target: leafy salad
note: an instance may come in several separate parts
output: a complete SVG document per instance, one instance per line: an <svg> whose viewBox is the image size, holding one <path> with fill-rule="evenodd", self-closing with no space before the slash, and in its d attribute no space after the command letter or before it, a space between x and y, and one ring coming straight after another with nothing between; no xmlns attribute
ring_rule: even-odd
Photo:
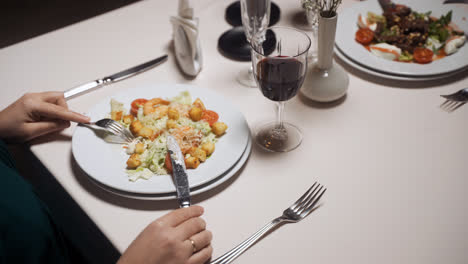
<svg viewBox="0 0 468 264"><path fill-rule="evenodd" d="M176 139L185 157L185 164L188 169L195 169L212 155L215 149L215 145L219 138L226 133L227 125L218 121L219 116L214 110L208 110L199 98L192 102L192 98L189 92L185 91L170 99L156 98L149 99L141 98L133 100L129 114L124 108L124 104L113 99L111 101L111 118L119 122L128 128L136 138L134 141L124 146L129 157L126 163L126 171L131 182L140 179L148 179L155 175L164 175L173 171L166 145L166 135L172 135Z"/></svg>
<svg viewBox="0 0 468 264"><path fill-rule="evenodd" d="M431 16L431 12L419 13L404 5L396 5L385 10L381 16L368 11L367 16L358 15L358 24L359 28L355 35L356 41L363 45L375 55L386 59L405 62L428 63L454 53L465 43L466 39L464 32L460 30L451 22L452 18L452 10L438 18Z"/></svg>

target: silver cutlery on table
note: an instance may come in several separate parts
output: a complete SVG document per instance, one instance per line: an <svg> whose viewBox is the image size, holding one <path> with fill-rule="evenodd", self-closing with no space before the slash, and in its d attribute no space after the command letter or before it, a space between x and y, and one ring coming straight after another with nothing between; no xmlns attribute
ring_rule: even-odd
<svg viewBox="0 0 468 264"><path fill-rule="evenodd" d="M440 96L446 99L446 101L441 104L440 107L447 112L452 112L468 102L468 88L466 88L458 91L454 93L446 95L442 95Z"/></svg>
<svg viewBox="0 0 468 264"><path fill-rule="evenodd" d="M442 3L444 4L450 4L455 3L464 4L468 4L468 0L447 0Z"/></svg>
<svg viewBox="0 0 468 264"><path fill-rule="evenodd" d="M313 212L316 204L325 192L326 188L322 185L316 182L294 203L283 212L281 216L274 219L259 230L247 239L231 250L209 263L212 264L226 264L230 263L258 241L258 240L275 227L282 223L296 223L303 219L312 212Z"/></svg>
<svg viewBox="0 0 468 264"><path fill-rule="evenodd" d="M133 67L119 72L109 76L87 83L78 86L70 89L64 92L65 99L70 99L84 93L89 91L103 86L112 83L122 80L142 72L147 70L160 64L167 60L168 56L164 55L157 58L139 65Z"/></svg>
<svg viewBox="0 0 468 264"><path fill-rule="evenodd" d="M166 137L167 141L166 143L170 158L171 161L173 178L175 184L180 207L182 208L190 206L191 200L189 184L186 170L184 157L176 140L174 137L170 135Z"/></svg>
<svg viewBox="0 0 468 264"><path fill-rule="evenodd" d="M124 126L120 123L111 119L105 118L106 119L102 119L95 122L91 122L88 124L81 124L84 125L94 125L103 128L107 131L116 136L122 139L123 139L124 142L112 142L115 143L128 143L132 142L135 138L133 134Z"/></svg>

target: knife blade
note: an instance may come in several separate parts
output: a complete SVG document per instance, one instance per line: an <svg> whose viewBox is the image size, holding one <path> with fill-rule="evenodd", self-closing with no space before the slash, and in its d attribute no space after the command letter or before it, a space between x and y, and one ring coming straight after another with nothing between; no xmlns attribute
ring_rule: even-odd
<svg viewBox="0 0 468 264"><path fill-rule="evenodd" d="M464 4L468 4L468 0L447 0L442 3L444 4L451 4L455 3Z"/></svg>
<svg viewBox="0 0 468 264"><path fill-rule="evenodd" d="M190 190L189 185L185 164L184 157L177 142L174 137L169 135L166 142L171 162L172 166L173 179L175 184L180 207L182 208L190 206L191 202Z"/></svg>
<svg viewBox="0 0 468 264"><path fill-rule="evenodd" d="M166 54L162 56L144 63L125 70L119 72L109 76L103 77L103 78L86 83L70 89L64 92L65 99L70 99L77 96L89 91L103 86L115 82L122 80L142 72L147 70L160 64L166 61L168 57Z"/></svg>

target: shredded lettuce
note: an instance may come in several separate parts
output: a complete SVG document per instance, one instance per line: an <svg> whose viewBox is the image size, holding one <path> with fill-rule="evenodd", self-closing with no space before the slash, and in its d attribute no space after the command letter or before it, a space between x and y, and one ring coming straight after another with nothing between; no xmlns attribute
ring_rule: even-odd
<svg viewBox="0 0 468 264"><path fill-rule="evenodd" d="M167 129L167 122L169 119L167 115L162 115L156 111L156 112L146 115L143 114L143 108L139 108L137 114L137 118L142 124L145 127L151 128L155 131L160 131L161 133L156 139L152 140L139 137L127 146L126 154L131 155L135 152L136 144L140 142L144 144L144 152L138 155L141 162L139 167L133 170L126 170L130 181L135 181L139 179L148 179L155 175L164 175L168 173L165 167L165 161L167 153L166 136L173 131ZM185 116L181 116L176 120L177 126L188 126L202 133L201 145L208 142L215 144L218 140L218 139L212 131L209 123L203 120L196 122ZM186 107L190 107L192 103L192 97L188 91L185 91L170 99L173 107L176 103L179 107L182 103ZM112 109L123 107L123 104L116 102L112 102Z"/></svg>
<svg viewBox="0 0 468 264"><path fill-rule="evenodd" d="M124 104L112 98L110 102L111 108L111 112L116 112L123 111L125 114L126 110L125 112Z"/></svg>
<svg viewBox="0 0 468 264"><path fill-rule="evenodd" d="M195 122L190 119L186 117L182 117L177 120L177 124L183 126L189 126L194 128L199 131L201 131L204 136L208 135L211 131L211 128L208 122L202 120L202 121Z"/></svg>
<svg viewBox="0 0 468 264"><path fill-rule="evenodd" d="M150 170L147 168L140 167L135 170L127 170L127 173L130 181L134 182L139 179L146 179L146 180L150 179L153 175L154 173Z"/></svg>
<svg viewBox="0 0 468 264"><path fill-rule="evenodd" d="M177 102L177 103L189 105L192 104L192 99L190 93L187 91L183 91L185 92L182 92L177 96L170 99L170 101Z"/></svg>
<svg viewBox="0 0 468 264"><path fill-rule="evenodd" d="M201 144L204 144L209 142L215 144L218 140L218 139L214 133L210 132L207 136L203 138Z"/></svg>

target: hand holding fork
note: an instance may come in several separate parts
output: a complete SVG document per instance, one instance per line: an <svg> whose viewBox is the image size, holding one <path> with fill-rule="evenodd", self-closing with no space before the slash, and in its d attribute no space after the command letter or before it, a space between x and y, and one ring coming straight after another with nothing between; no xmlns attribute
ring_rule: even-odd
<svg viewBox="0 0 468 264"><path fill-rule="evenodd" d="M82 125L95 126L97 126L103 128L108 132L112 134L117 137L117 140L113 139L109 139L105 138L107 142L114 143L128 143L132 142L135 138L135 136L124 126L120 123L111 119L107 118L103 119L102 119L95 122L91 122L87 124L86 123L82 123Z"/></svg>

